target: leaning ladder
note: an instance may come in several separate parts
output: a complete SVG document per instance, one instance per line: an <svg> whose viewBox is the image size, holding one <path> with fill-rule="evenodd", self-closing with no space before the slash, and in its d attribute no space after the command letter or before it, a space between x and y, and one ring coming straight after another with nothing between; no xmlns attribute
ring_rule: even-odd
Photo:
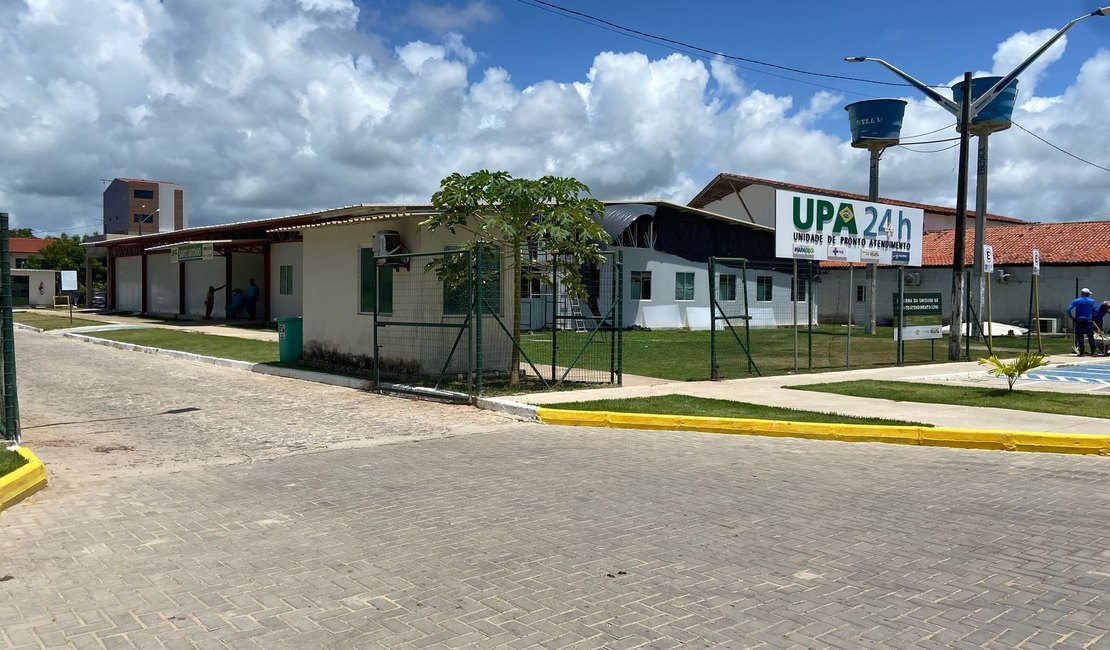
<svg viewBox="0 0 1110 650"><path fill-rule="evenodd" d="M569 313L571 317L571 328L575 331L579 332L586 331L580 300L576 297L568 295Z"/></svg>

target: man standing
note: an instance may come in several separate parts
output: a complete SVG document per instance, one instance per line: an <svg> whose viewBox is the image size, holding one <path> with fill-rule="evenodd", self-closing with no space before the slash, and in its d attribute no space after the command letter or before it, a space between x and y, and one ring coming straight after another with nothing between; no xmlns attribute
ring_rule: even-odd
<svg viewBox="0 0 1110 650"><path fill-rule="evenodd" d="M259 298L260 290L252 277L249 281L249 285L245 293L245 304L249 320L255 320L257 304ZM1093 342L1092 347L1093 350Z"/></svg>
<svg viewBox="0 0 1110 650"><path fill-rule="evenodd" d="M1081 295L1070 303L1066 313L1073 319L1074 329L1076 356L1085 356L1083 344L1083 336L1086 335L1090 345L1091 355L1095 355L1097 351L1096 344L1094 339L1092 318L1095 308L1095 302L1091 297L1091 291L1087 288L1083 288L1080 293Z"/></svg>

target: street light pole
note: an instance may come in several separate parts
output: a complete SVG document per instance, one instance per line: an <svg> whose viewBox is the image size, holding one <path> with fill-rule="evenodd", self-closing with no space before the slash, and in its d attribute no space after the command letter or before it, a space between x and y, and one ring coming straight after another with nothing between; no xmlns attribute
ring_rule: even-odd
<svg viewBox="0 0 1110 650"><path fill-rule="evenodd" d="M964 263L966 232L966 212L968 176L967 169L969 155L971 95L970 91L964 94L961 106L959 161L956 212L957 216L954 234L953 272L948 360L957 361L961 355L961 340L965 320L964 307ZM970 89L972 72L965 72L964 79L965 87Z"/></svg>
<svg viewBox="0 0 1110 650"><path fill-rule="evenodd" d="M141 236L142 234L142 226L147 218L152 218L154 214L159 212L160 208L156 208L153 212L146 213L146 208L145 204L140 206L144 213L140 215L139 224L138 235Z"/></svg>
<svg viewBox="0 0 1110 650"><path fill-rule="evenodd" d="M1110 6L1104 6L1070 21L1008 74L1001 78L984 93L973 100L965 114L963 106L944 96L915 78L882 59L869 57L846 57L845 61L853 63L867 61L878 63L906 81L953 115L960 118L961 154L960 174L965 175L965 180L960 182L957 203L955 240L961 243L955 245L953 264L954 271L953 284L962 286L964 223L966 219L966 154L964 141L969 135L969 123L982 110L1010 86L1028 67L1077 23L1089 17L1110 15ZM981 318L983 293L983 265L982 252L986 239L986 214L988 175L988 131L979 134L975 233L974 270L979 282L979 313L976 318ZM972 92L970 74L965 74L964 87L964 105ZM953 307L953 316L958 312L962 315L962 308ZM953 352L950 341L950 359L954 359ZM951 326L954 332L958 324L953 322ZM958 334L952 337L958 342ZM959 326L962 331L962 317ZM959 266L959 278L956 270Z"/></svg>

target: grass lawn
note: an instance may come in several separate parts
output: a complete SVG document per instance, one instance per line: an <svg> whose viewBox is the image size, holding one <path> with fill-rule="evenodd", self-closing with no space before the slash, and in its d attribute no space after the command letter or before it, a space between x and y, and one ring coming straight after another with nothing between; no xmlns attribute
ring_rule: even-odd
<svg viewBox="0 0 1110 650"><path fill-rule="evenodd" d="M1048 355L1073 353L1073 339L1072 335L1041 336L1041 353ZM995 353L999 356L1015 355L1026 350L1026 337L1022 336L1008 337L999 337L995 336L992 342ZM971 345L971 354L974 359L980 356L988 356L986 341L973 341ZM1034 353L1038 353L1037 340L1035 334L1029 340L1029 350Z"/></svg>
<svg viewBox="0 0 1110 650"><path fill-rule="evenodd" d="M203 355L257 363L278 362L278 343L192 332L183 332L162 328L149 329L119 330L97 332L88 335L100 338L146 346L180 351Z"/></svg>
<svg viewBox="0 0 1110 650"><path fill-rule="evenodd" d="M74 317L71 322L67 312L66 315L45 313L37 311L26 311L22 312L13 312L13 318L14 322L49 330L108 324L103 321L85 319Z"/></svg>
<svg viewBox="0 0 1110 650"><path fill-rule="evenodd" d="M3 476L17 469L27 463L27 459L16 452L0 447L0 476Z"/></svg>
<svg viewBox="0 0 1110 650"><path fill-rule="evenodd" d="M1043 413L1067 415L1080 415L1099 418L1110 418L1110 396L1052 392L1015 390L1011 392L1004 388L991 388L935 385L904 382L888 382L872 380L853 381L792 386L788 388L898 401L1000 408Z"/></svg>
<svg viewBox="0 0 1110 650"><path fill-rule="evenodd" d="M901 426L911 425L931 427L933 425L896 420L857 417L723 400L692 397L681 395L660 396L558 403L541 406L554 409L676 415L772 420L819 423Z"/></svg>

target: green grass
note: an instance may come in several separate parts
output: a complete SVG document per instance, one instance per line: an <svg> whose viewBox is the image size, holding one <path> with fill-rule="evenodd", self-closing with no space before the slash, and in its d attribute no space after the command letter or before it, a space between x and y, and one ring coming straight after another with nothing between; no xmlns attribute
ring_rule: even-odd
<svg viewBox="0 0 1110 650"><path fill-rule="evenodd" d="M1031 412L1066 415L1078 415L1100 418L1110 418L1110 396L1037 391L1009 390L1002 388L992 388L953 386L869 380L800 385L788 388L897 401L982 407L1003 408Z"/></svg>
<svg viewBox="0 0 1110 650"><path fill-rule="evenodd" d="M928 424L897 420L847 416L836 414L760 405L726 400L691 397L683 395L665 395L661 396L544 404L543 407L568 410L607 411L626 413L636 413L754 419L837 424L856 424L898 426L933 426Z"/></svg>
<svg viewBox="0 0 1110 650"><path fill-rule="evenodd" d="M278 362L278 343L192 332L183 332L162 328L118 330L91 333L89 336L140 345L255 363Z"/></svg>
<svg viewBox="0 0 1110 650"><path fill-rule="evenodd" d="M15 470L24 465L29 461L16 452L0 447L0 476L3 476Z"/></svg>
<svg viewBox="0 0 1110 650"><path fill-rule="evenodd" d="M103 321L85 319L74 317L71 321L68 315L63 316L33 311L13 312L13 320L18 323L40 328L44 330L50 330L97 325L106 325Z"/></svg>
<svg viewBox="0 0 1110 650"><path fill-rule="evenodd" d="M1073 353L1073 338L1070 334L1061 336L1041 335L1041 347L1042 353L1048 355ZM1005 337L995 336L992 341L995 353L1002 357L1008 354L1015 354L1026 351L1027 340L1025 336ZM987 356L987 347L985 341L974 341L971 346L971 353L973 358L980 356ZM1034 333L1028 343L1030 352L1038 353L1037 339Z"/></svg>
<svg viewBox="0 0 1110 650"><path fill-rule="evenodd" d="M628 374L685 381L710 379L710 331L656 330L652 331L627 331L623 333L623 371ZM799 331L798 372L821 372L845 369L847 327L826 325L814 328L811 345L804 329ZM752 328L750 349L755 365L763 376L793 373L793 328ZM893 366L897 361L892 328L879 328L876 335L865 335L860 328L852 328L851 368ZM718 353L717 360L721 378L737 378L757 375L749 369L746 357L731 331L718 331L717 336ZM940 339L933 346L931 341L906 341L906 364L913 364L946 361L946 340ZM579 367L607 370L610 362L609 333L598 332L587 350L578 360ZM549 330L522 334L522 347L532 361L538 364L550 364L552 334ZM590 333L561 331L556 334L558 345L557 365L567 365L578 355ZM744 331L737 332L744 341Z"/></svg>

